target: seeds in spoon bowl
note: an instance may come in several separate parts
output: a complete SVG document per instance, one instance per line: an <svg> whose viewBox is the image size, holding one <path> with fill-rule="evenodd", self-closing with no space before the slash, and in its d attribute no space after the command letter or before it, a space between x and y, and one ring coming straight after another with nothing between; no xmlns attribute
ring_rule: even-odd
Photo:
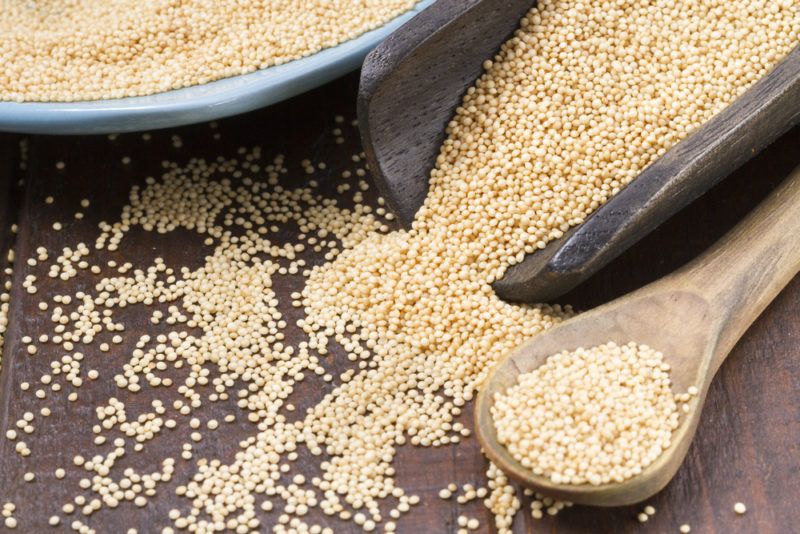
<svg viewBox="0 0 800 534"><path fill-rule="evenodd" d="M598 484L619 483L636 476L670 446L672 433L680 424L679 404L691 398L688 394L676 395L671 391L670 370L661 353L647 346L631 342L622 346L610 342L603 345L562 352L548 357L543 365L531 372L520 375L518 384L495 396L491 411L499 442L503 444L517 461L537 475L547 477L555 484Z"/></svg>

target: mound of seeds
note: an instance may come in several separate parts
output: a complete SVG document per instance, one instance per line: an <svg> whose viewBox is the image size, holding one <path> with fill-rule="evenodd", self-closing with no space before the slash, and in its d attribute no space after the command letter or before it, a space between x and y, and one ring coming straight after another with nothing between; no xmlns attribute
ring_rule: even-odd
<svg viewBox="0 0 800 534"><path fill-rule="evenodd" d="M75 496L61 510L84 515L71 524L84 533L92 513L129 502L144 507L172 477L177 461L196 462L196 475L176 490L188 504L168 514L173 527L201 532L260 530L265 516L275 532L327 532L313 512L354 523L367 531L395 531L396 520L420 502L397 484L395 458L400 446L449 446L469 437L471 431L457 420L500 355L571 314L569 307L512 305L497 299L490 286L505 270L582 220L661 154L727 104L776 63L798 41L798 6L794 3L701 0L693 3L540 1L467 94L451 124L432 176L431 190L410 231L389 231L393 218L382 205L364 203L366 169L357 153L333 195L313 179L326 168L323 161L300 162L312 181L297 187L282 180L296 164L256 148L228 157L164 163L164 173L134 188L116 221L101 224L97 240L37 254L46 270L22 263L27 294L37 295L37 274L63 283L63 291L40 308L53 321L52 331L28 333L23 341L31 358L42 357L40 347L54 345L59 353L48 374L25 383L33 402L64 395L74 402L83 381L99 379L86 345L127 362L113 380L121 393L152 396L135 409L116 395L98 406L92 430L98 451L88 459L76 454L74 465L85 472ZM177 267L167 258L119 262L113 258L133 230L163 234L194 231L208 248L200 265ZM205 404L233 400L254 429L231 461L196 456L194 445L220 425L195 415ZM493 512L498 532L508 532L522 501L500 470L490 465L484 503ZM143 309L159 333L127 340L125 308ZM127 452L155 448L165 456L147 472L119 466ZM162 436L187 424L192 438L177 449L158 448ZM296 409L297 388L309 380L320 394L307 409ZM23 459L37 452L15 433L10 438ZM274 290L281 283L296 288L289 301L278 299ZM347 360L347 371L334 371L333 354ZM306 253L322 252L325 263L310 264ZM18 425L36 428L32 410ZM92 280L75 290L75 277Z"/></svg>
<svg viewBox="0 0 800 534"><path fill-rule="evenodd" d="M339 44L380 26L414 6L416 0L346 0L324 1L288 0L160 0L154 1L122 0L50 0L46 2L3 1L0 19L0 101L77 101L139 96L200 84L285 63Z"/></svg>
<svg viewBox="0 0 800 534"><path fill-rule="evenodd" d="M537 369L519 376L517 384L504 393L495 394L491 411L499 442L505 446L516 460L537 475L548 477L555 484L604 484L623 481L636 476L670 446L672 433L679 425L679 403L687 398L672 394L668 366L662 354L647 346L631 342L622 347L612 343L552 355Z"/></svg>

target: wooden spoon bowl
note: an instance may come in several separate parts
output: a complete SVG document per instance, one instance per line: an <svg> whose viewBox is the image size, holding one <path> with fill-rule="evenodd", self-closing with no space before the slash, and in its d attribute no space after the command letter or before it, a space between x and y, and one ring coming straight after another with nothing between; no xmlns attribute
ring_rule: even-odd
<svg viewBox="0 0 800 534"><path fill-rule="evenodd" d="M633 293L564 322L516 349L498 363L481 388L475 406L476 430L486 455L507 474L525 485L548 495L577 503L604 506L626 505L644 500L662 489L674 475L686 454L697 427L708 388L718 368L746 329L800 269L800 170L798 166L783 185L709 251L682 269ZM610 341L623 345L633 341L661 351L671 367L670 375L675 393L684 392L692 385L700 392L690 402L690 412L681 415L680 426L674 431L669 447L639 475L620 483L597 485L554 484L548 477L538 476L518 462L498 440L490 410L496 395L517 384L519 375L533 371L549 357L562 351L605 344Z"/></svg>
<svg viewBox="0 0 800 534"><path fill-rule="evenodd" d="M606 506L630 504L660 491L673 476L685 455L699 420L700 410L708 386L704 377L710 374L707 368L715 339L701 327L711 321L711 307L705 299L691 292L677 290L638 296L626 302L626 306L605 306L563 323L516 350L500 363L480 391L476 407L476 426L479 438L489 458L507 474L547 495L579 503ZM548 477L537 477L513 458L504 445L497 442L496 433L490 410L495 394L505 392L517 383L519 375L535 370L550 356L562 351L605 344L612 341L621 346L631 341L648 345L663 353L672 367L671 378L676 392L685 391L691 385L697 386L701 393L690 402L691 411L682 417L680 427L674 431L670 448L641 474L620 484L593 485L569 485L553 484ZM687 330L680 338L665 339L664 331L677 332ZM695 359L684 366L680 359ZM687 324L697 326L686 329Z"/></svg>

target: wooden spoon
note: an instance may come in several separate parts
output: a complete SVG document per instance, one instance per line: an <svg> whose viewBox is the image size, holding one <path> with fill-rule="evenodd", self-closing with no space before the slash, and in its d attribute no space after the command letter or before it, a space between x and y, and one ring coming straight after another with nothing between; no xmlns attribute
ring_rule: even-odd
<svg viewBox="0 0 800 534"><path fill-rule="evenodd" d="M358 115L365 154L380 191L401 222L408 228L427 194L429 177L444 138L445 130L465 92L482 72L482 62L491 57L518 27L520 18L535 4L535 0L439 0L393 33L368 55L363 66L358 101ZM598 209L587 220L544 249L529 255L492 286L500 297L510 301L545 302L566 293L680 210L800 121L800 44L777 66L720 113L645 169L633 182Z"/></svg>
<svg viewBox="0 0 800 534"><path fill-rule="evenodd" d="M482 387L476 401L475 414L478 437L487 456L506 473L528 487L557 498L583 504L606 506L624 505L642 501L662 489L674 475L686 454L696 429L709 385L717 370L739 338L780 291L800 270L800 169L799 165L785 181L745 219L702 256L670 275L630 294L566 321L518 348L499 362ZM495 394L517 383L518 375L535 370L549 356L565 350L596 346L610 341L621 345L634 341L661 351L672 368L671 377L675 393L686 392L690 386L698 387L699 395L690 402L691 412L682 416L680 426L674 431L671 445L639 475L623 482L596 486L555 484L545 477L537 476L514 459L504 446L498 442L490 410Z"/></svg>

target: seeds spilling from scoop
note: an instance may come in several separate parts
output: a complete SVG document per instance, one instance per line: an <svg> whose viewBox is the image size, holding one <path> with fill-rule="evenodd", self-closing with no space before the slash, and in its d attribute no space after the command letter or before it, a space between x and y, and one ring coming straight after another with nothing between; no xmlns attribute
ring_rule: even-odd
<svg viewBox="0 0 800 534"><path fill-rule="evenodd" d="M175 526L204 532L260 530L265 513L277 531L326 531L309 509L368 529L390 530L421 501L398 483L395 458L401 446L441 447L468 439L464 409L500 355L572 314L559 306L515 306L497 299L490 286L505 270L581 221L665 151L722 108L770 68L798 41L797 7L792 3L705 0L666 7L659 3L633 1L565 3L542 0L493 60L456 112L432 175L430 192L410 231L389 232L392 219L381 200L365 203L366 171L360 153L345 167L334 169L319 161L292 162L256 148L223 157L172 163L130 191L127 205L88 242L47 251L52 265L20 263L36 302L45 300L43 279L61 290L40 309L53 323L47 332L29 332L32 362L53 356L41 376L22 377L20 388L34 403L39 390L72 409L107 374L91 372L100 358L112 358L122 366L112 378L120 394L99 402L91 430L98 453L75 457L70 468L81 472L77 495L61 509L86 516L127 503L143 508L170 481L177 462L196 462L195 474L175 490L191 502L168 515ZM202 405L229 400L236 402L237 417L254 425L234 457L206 459L198 450L216 425L200 420ZM194 266L175 265L176 258L118 260L132 234L197 233L205 248ZM508 532L523 501L501 471L490 465L484 504L493 512L498 532ZM655 389L640 388L654 404L654 415L676 422L675 404L662 377ZM146 472L120 466L126 453L159 450L165 457ZM169 449L159 448L163 435L184 428L192 437ZM22 459L37 453L36 434L15 444ZM654 424L647 437L660 447L669 439L665 428ZM68 239L72 225L87 222L69 217L55 239ZM334 172L342 176L335 195L321 180ZM145 323L158 333L133 335L129 326ZM333 147L348 134L338 119ZM282 283L297 289L282 299L276 290ZM556 502L530 509L554 513L560 509ZM299 386L318 393L315 398L297 394ZM622 457L620 473L634 472ZM603 451L612 461L623 453ZM132 395L154 397L125 402Z"/></svg>

